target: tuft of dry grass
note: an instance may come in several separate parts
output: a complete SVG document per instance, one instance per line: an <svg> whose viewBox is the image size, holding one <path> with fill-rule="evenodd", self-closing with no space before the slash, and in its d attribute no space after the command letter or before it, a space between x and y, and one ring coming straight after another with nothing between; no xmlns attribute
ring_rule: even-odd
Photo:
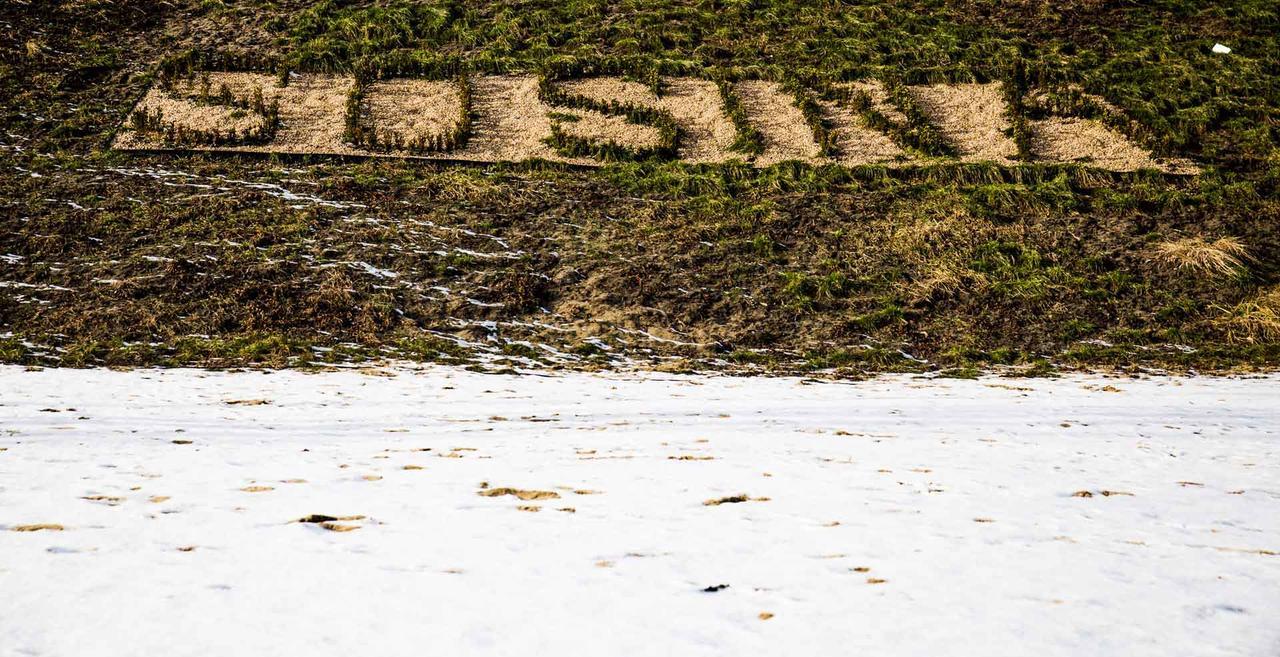
<svg viewBox="0 0 1280 657"><path fill-rule="evenodd" d="M1225 333L1227 340L1234 343L1263 343L1280 341L1280 286L1274 286L1251 299L1241 302L1230 308L1219 307L1224 313L1213 322Z"/></svg>
<svg viewBox="0 0 1280 657"><path fill-rule="evenodd" d="M1192 272L1217 277L1228 277L1240 275L1244 268L1244 262L1248 257L1248 250L1238 238L1227 236L1211 241L1201 235L1180 239L1161 242L1154 247L1154 257L1162 264L1181 272Z"/></svg>
<svg viewBox="0 0 1280 657"><path fill-rule="evenodd" d="M476 494L487 497L495 497L507 495L511 495L516 497L521 500L527 501L549 499L556 499L561 498L559 494L553 491L526 490L504 487L481 490Z"/></svg>
<svg viewBox="0 0 1280 657"><path fill-rule="evenodd" d="M756 501L770 501L769 497L754 497L744 494L735 495L707 500L703 502L703 506L718 506L724 504L729 504Z"/></svg>

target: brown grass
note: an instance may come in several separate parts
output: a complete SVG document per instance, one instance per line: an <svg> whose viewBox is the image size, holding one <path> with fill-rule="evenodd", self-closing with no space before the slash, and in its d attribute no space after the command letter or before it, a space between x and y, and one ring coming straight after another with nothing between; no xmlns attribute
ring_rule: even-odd
<svg viewBox="0 0 1280 657"><path fill-rule="evenodd" d="M1218 307L1224 313L1213 322L1224 332L1228 340L1235 343L1264 343L1280 341L1280 286L1273 286L1251 299L1241 302L1230 308Z"/></svg>
<svg viewBox="0 0 1280 657"><path fill-rule="evenodd" d="M734 85L737 93L753 124L763 137L765 149L756 159L756 165L765 166L788 160L814 161L821 157L821 151L801 110L796 106L793 98L776 82L754 80L740 82Z"/></svg>
<svg viewBox="0 0 1280 657"><path fill-rule="evenodd" d="M200 94L200 83L195 80L175 80L171 90L165 90L159 85L152 87L138 104L136 110L144 110L152 113L161 112L166 122L172 121L182 126L199 131L240 132L262 129L266 124L266 117L234 108L193 102ZM223 85L237 98L250 98L255 89L261 89L267 104L278 96L279 89L273 76L247 73L214 73L209 76L212 93L216 94Z"/></svg>
<svg viewBox="0 0 1280 657"><path fill-rule="evenodd" d="M1010 126L1005 110L1006 106L1000 82L983 84L937 85L910 87L922 110L927 113L947 139L956 146L963 161L989 161L1006 165L1011 164L1017 153L1017 146L1007 134Z"/></svg>
<svg viewBox="0 0 1280 657"><path fill-rule="evenodd" d="M332 516L321 514L312 514L298 519L294 522L312 524L320 524L337 521L355 521L364 519L365 515Z"/></svg>
<svg viewBox="0 0 1280 657"><path fill-rule="evenodd" d="M476 494L487 497L495 497L507 495L511 495L526 501L548 499L557 499L561 496L553 491L527 490L517 489L505 487L482 490Z"/></svg>
<svg viewBox="0 0 1280 657"><path fill-rule="evenodd" d="M682 77L664 79L664 94L660 99L646 85L610 76L603 76L561 82L557 85L568 93L600 101L615 101L667 111L679 127L682 136L679 151L681 160L692 163L721 162L735 157L729 150L735 137L734 127L725 115L718 88L713 82L696 78Z"/></svg>
<svg viewBox="0 0 1280 657"><path fill-rule="evenodd" d="M819 100L819 103L832 125L832 133L839 147L837 160L841 165L850 166L884 163L901 163L909 161L909 155L886 134L867 128L858 113L840 103ZM875 96L872 96L874 107L888 116L889 111L880 106L875 106Z"/></svg>
<svg viewBox="0 0 1280 657"><path fill-rule="evenodd" d="M657 130L593 112L550 107L540 100L535 75L479 76L474 80L473 135L465 148L445 153L421 153L408 157L491 162L539 159L598 166L599 160L563 157L542 140L551 134L551 113L556 110L581 117L560 126L571 135L641 147L658 143ZM182 150L202 150L386 157L407 157L405 152L377 153L343 142L347 94L355 80L342 75L300 74L281 88L274 76L255 73L211 72L207 78L215 94L224 85L238 98L249 98L260 88L266 102L279 101L280 125L271 143L184 146ZM736 134L714 81L688 77L666 78L661 98L643 84L614 77L595 77L556 83L566 92L602 101L618 101L668 111L680 129L679 159L689 163L722 162L742 156L729 151ZM1016 155L1000 83L908 87L963 161L987 161L1009 166ZM1161 160L1096 120L1053 118L1033 122L1033 149L1039 162L1079 162L1115 171L1155 168L1174 173L1194 173L1197 168L1185 161ZM399 136L405 141L446 132L457 122L459 101L456 86L448 82L406 79L373 83L365 95L369 123L381 138ZM827 162L802 114L778 83L749 79L735 85L752 122L764 137L765 151L752 162L763 167L785 160ZM149 90L135 109L162 112L164 118L192 130L245 133L263 126L263 117L251 112L195 102L203 77L175 81L169 90L158 84ZM866 128L858 115L836 103L821 102L841 152L835 161L848 166L874 163L905 164L912 160L887 135ZM868 93L875 109L896 122L906 121L877 81L844 83L849 90ZM126 119L114 145L117 149L173 149L160 135L135 133Z"/></svg>
<svg viewBox="0 0 1280 657"><path fill-rule="evenodd" d="M601 142L613 142L632 149L641 149L659 146L661 139L657 128L628 122L625 117L602 114L594 111L576 109L563 112L574 116L578 120L561 122L561 128L566 134Z"/></svg>
<svg viewBox="0 0 1280 657"><path fill-rule="evenodd" d="M408 79L396 79L376 82L370 85L365 95L369 113L370 128L376 130L382 143L395 143L397 136L404 144L441 136L455 128L459 122L461 102L457 84L447 81Z"/></svg>
<svg viewBox="0 0 1280 657"><path fill-rule="evenodd" d="M51 531L62 531L66 528L59 524L49 523L42 523L38 524L17 525L10 528L11 531L20 532Z"/></svg>
<svg viewBox="0 0 1280 657"><path fill-rule="evenodd" d="M741 503L755 501L770 501L769 497L751 497L745 494L736 495L710 499L703 502L703 506L717 506L727 504Z"/></svg>
<svg viewBox="0 0 1280 657"><path fill-rule="evenodd" d="M590 160L571 160L560 156L542 140L551 134L551 121L548 115L549 107L541 101L538 95L538 77L529 75L516 76L483 76L475 79L473 88L474 134L465 149L451 155L455 158L481 161L520 161L535 158L558 161L572 161L576 163L590 163Z"/></svg>
<svg viewBox="0 0 1280 657"><path fill-rule="evenodd" d="M1248 257L1248 250L1240 240L1234 237L1228 236L1211 241L1201 235L1162 242L1154 246L1153 253L1158 262L1179 272L1187 272L1221 278L1238 276L1244 271L1244 262Z"/></svg>
<svg viewBox="0 0 1280 657"><path fill-rule="evenodd" d="M1031 122L1032 149L1038 159L1056 162L1080 162L1115 171L1133 171L1146 168L1159 169L1160 165L1151 156L1150 152L1140 147L1098 120L1071 118L1052 117L1044 120Z"/></svg>

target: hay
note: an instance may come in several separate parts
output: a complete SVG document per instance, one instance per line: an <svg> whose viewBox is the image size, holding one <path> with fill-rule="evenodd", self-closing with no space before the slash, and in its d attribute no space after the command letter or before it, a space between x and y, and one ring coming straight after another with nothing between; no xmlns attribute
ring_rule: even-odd
<svg viewBox="0 0 1280 657"><path fill-rule="evenodd" d="M593 161L562 157L543 141L551 132L550 108L539 99L537 76L486 76L475 79L473 89L474 133L466 148L449 155L458 159L481 161L520 161L538 158L548 160L588 164Z"/></svg>
<svg viewBox="0 0 1280 657"><path fill-rule="evenodd" d="M652 108L669 112L682 134L678 153L681 160L690 163L707 163L722 162L736 157L729 149L735 137L733 125L726 117L718 89L712 81L688 77L664 78L662 98L658 97L645 85L615 77L602 76L556 83L568 93L599 101L614 101Z"/></svg>
<svg viewBox="0 0 1280 657"><path fill-rule="evenodd" d="M367 127L378 132L380 143L423 143L443 138L445 134L457 129L460 123L462 102L456 83L447 81L411 79L395 79L372 83L365 91L365 103L368 115Z"/></svg>
<svg viewBox="0 0 1280 657"><path fill-rule="evenodd" d="M765 149L755 160L756 165L765 166L788 160L814 161L822 159L821 151L802 112L795 104L794 98L775 82L755 80L736 83L735 88L753 124L763 137Z"/></svg>
<svg viewBox="0 0 1280 657"><path fill-rule="evenodd" d="M562 156L544 140L551 136L554 112L577 118L558 122L561 130L571 136L638 149L657 146L662 136L655 127L588 110L550 107L539 98L537 77L531 75L479 76L472 79L472 132L464 148L446 152L375 152L344 141L348 96L355 82L351 77L323 74L294 74L283 88L274 74L214 72L150 88L134 112L162 113L163 120L197 133L252 134L270 120L261 113L200 100L201 95L218 96L224 85L240 105L260 91L264 102L278 104L279 121L268 141L233 141L216 145L200 142L176 144L154 129L140 132L126 119L113 146L123 150L195 150L442 159L482 162L544 160L584 165L601 164L595 158ZM838 156L824 158L800 109L778 83L745 80L734 85L751 122L762 134L766 150L753 161L757 167L788 160L847 165L906 164L916 161L887 135L866 126L860 114L841 102L819 101L838 147ZM556 82L565 92L598 101L649 107L668 113L679 127L679 158L686 163L716 163L741 157L730 150L736 135L715 82L689 77L664 78L661 98L645 85L614 76ZM999 83L907 87L909 92L964 161L988 161L1011 166L1018 147L1008 135L1009 123ZM1177 174L1192 174L1199 170L1187 160L1161 160L1098 120L1056 117L1032 122L1032 151L1041 162L1078 162L1118 172L1149 168ZM365 90L363 119L382 134L399 134L405 143L455 130L460 119L461 98L454 82L411 79L376 81ZM841 84L843 93L867 93L872 108L893 122L906 123L909 118L892 105L883 86L873 80Z"/></svg>
<svg viewBox="0 0 1280 657"><path fill-rule="evenodd" d="M265 102L269 104L278 98L280 90L275 76L255 73L211 73L203 78L186 78L173 81L168 90L162 85L153 86L136 106L133 112L159 113L165 123L172 122L193 131L226 133L232 131L239 133L253 132L267 128L267 116L239 108L211 103L212 97L201 103L201 96L216 96L224 86L235 99L244 100L252 97L256 90L260 90ZM129 128L125 134L127 143L164 143L160 135L140 134Z"/></svg>
<svg viewBox="0 0 1280 657"><path fill-rule="evenodd" d="M1274 342L1280 339L1280 286L1275 286L1264 290L1252 298L1241 302L1230 308L1217 307L1223 314L1214 320L1214 324L1223 331L1230 342L1248 344Z"/></svg>
<svg viewBox="0 0 1280 657"><path fill-rule="evenodd" d="M631 123L621 116L605 115L595 111L575 109L563 113L573 116L575 120L561 122L560 127L567 135L604 142L612 141L628 148L640 149L657 147L661 142L659 131L651 126Z"/></svg>
<svg viewBox="0 0 1280 657"><path fill-rule="evenodd" d="M956 147L961 160L969 162L993 162L1003 165L1011 165L1018 152L1016 143L1008 136L1011 128L1000 83L981 84L937 85L907 87L922 109L938 127L944 137Z"/></svg>
<svg viewBox="0 0 1280 657"><path fill-rule="evenodd" d="M346 101L354 80L348 77L322 74L296 76L280 93L280 107L281 125L272 144L274 151L292 153L347 154L366 152L343 143L343 132L346 113Z"/></svg>
<svg viewBox="0 0 1280 657"><path fill-rule="evenodd" d="M1052 117L1031 123L1032 147L1037 159L1056 162L1080 162L1115 171L1133 171L1146 168L1161 168L1149 153L1099 121L1090 119Z"/></svg>
<svg viewBox="0 0 1280 657"><path fill-rule="evenodd" d="M1201 236L1194 236L1175 240L1165 241L1155 245L1153 249L1153 255L1161 264L1176 271L1185 272L1198 276L1213 278L1237 277L1243 273L1244 262L1248 257L1248 250L1238 238L1227 236L1211 241Z"/></svg>
<svg viewBox="0 0 1280 657"><path fill-rule="evenodd" d="M208 74L212 89L216 91L224 84L238 97L249 95L255 87L260 87L267 102L278 101L280 124L273 139L265 144L243 144L216 146L196 146L192 150L344 155L369 153L343 143L342 136L346 111L346 99L354 80L348 77L332 75L299 75L291 79L289 85L280 87L275 76L259 74L215 72ZM203 129L212 112L232 112L227 108L205 106L195 102L193 92L199 83L194 79L174 83L175 93L166 92L158 85L152 88L135 109L154 107L153 102L163 102L165 121L173 121L192 129ZM170 146L158 135L142 134L133 130L127 122L117 139L114 147L127 150L165 149Z"/></svg>
<svg viewBox="0 0 1280 657"><path fill-rule="evenodd" d="M884 133L866 127L859 113L839 103L819 101L822 108L832 125L832 131L839 149L836 162L846 166L888 163L902 163L908 161L909 156Z"/></svg>

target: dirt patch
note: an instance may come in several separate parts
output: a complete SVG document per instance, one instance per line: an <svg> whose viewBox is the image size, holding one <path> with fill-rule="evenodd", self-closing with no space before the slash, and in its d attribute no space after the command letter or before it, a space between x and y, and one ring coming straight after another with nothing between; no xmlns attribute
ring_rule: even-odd
<svg viewBox="0 0 1280 657"><path fill-rule="evenodd" d="M794 98L784 90L779 83L759 80L737 82L734 86L752 123L760 132L764 140L765 150L755 159L756 165L765 166L788 160L815 161L821 157L821 150L813 137L813 132L800 109L795 105Z"/></svg>
<svg viewBox="0 0 1280 657"><path fill-rule="evenodd" d="M988 161L1006 165L1012 164L1017 154L1017 145L1008 135L1010 124L1000 82L983 84L937 85L909 87L910 91L943 134L956 148L963 161Z"/></svg>

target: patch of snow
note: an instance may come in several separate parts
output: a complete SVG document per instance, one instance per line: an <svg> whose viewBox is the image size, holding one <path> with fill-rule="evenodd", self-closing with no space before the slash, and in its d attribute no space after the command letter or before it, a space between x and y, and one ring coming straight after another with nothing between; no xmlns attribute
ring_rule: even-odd
<svg viewBox="0 0 1280 657"><path fill-rule="evenodd" d="M0 655L413 655L652 655L1275 655L1280 639L1280 411L1275 403L1280 377L1119 379L1076 375L1052 380L938 380L898 376L853 383L816 383L801 379L658 375L484 375L446 367L354 369L326 373L0 369ZM5 531L44 522L64 531ZM326 522L295 522L312 514L354 518ZM533 499L478 493L509 487Z"/></svg>
<svg viewBox="0 0 1280 657"><path fill-rule="evenodd" d="M379 278L398 278L398 273L391 270L381 269L363 261L356 261L348 263L352 268L361 270L369 274Z"/></svg>

